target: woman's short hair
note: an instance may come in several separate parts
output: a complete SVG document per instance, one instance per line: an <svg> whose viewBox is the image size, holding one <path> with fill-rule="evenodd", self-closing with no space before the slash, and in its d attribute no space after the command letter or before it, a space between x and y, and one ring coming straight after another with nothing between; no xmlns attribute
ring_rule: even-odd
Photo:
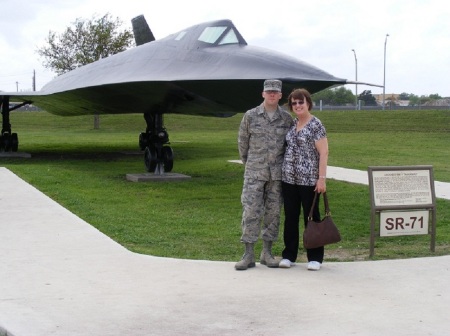
<svg viewBox="0 0 450 336"><path fill-rule="evenodd" d="M305 89L302 88L298 89L294 89L291 93L288 98L288 103L289 109L291 112L293 111L292 106L292 100L303 100L307 102L308 104L308 108L309 112L312 109L313 105L312 99L310 93Z"/></svg>

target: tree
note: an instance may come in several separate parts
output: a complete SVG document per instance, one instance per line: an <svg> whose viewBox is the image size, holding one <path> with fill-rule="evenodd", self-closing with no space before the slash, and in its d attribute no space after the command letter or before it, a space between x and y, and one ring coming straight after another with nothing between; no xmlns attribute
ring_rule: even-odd
<svg viewBox="0 0 450 336"><path fill-rule="evenodd" d="M359 100L363 101L365 106L377 106L376 98L372 95L371 90L364 90L358 97Z"/></svg>
<svg viewBox="0 0 450 336"><path fill-rule="evenodd" d="M409 106L415 106L420 105L420 99L417 95L411 94L409 96Z"/></svg>
<svg viewBox="0 0 450 336"><path fill-rule="evenodd" d="M442 99L442 97L438 94L430 94L429 97L430 99L435 100Z"/></svg>
<svg viewBox="0 0 450 336"><path fill-rule="evenodd" d="M324 105L331 105L334 97L334 93L332 89L326 89L312 95L312 99L315 104L318 105L321 100Z"/></svg>
<svg viewBox="0 0 450 336"><path fill-rule="evenodd" d="M85 65L125 50L133 45L133 35L132 31L127 29L119 32L119 27L123 24L118 17L114 21L109 13L100 18L93 17L89 20L77 18L72 27L68 27L64 33L58 35L50 30L47 40L48 45L37 50L38 54L46 59L43 63L44 67L50 69L60 75L83 65Z"/></svg>
<svg viewBox="0 0 450 336"><path fill-rule="evenodd" d="M314 94L312 96L313 101L318 105L321 100L324 105L334 105L332 106L349 105L354 104L355 100L355 95L349 90L344 87L340 87L335 89L327 89Z"/></svg>
<svg viewBox="0 0 450 336"><path fill-rule="evenodd" d="M355 100L355 96L352 92L352 91L342 86L334 90L335 94L335 98L334 103L336 105L343 105L354 104Z"/></svg>
<svg viewBox="0 0 450 336"><path fill-rule="evenodd" d="M399 100L409 100L409 96L410 96L408 93L404 92L399 95Z"/></svg>
<svg viewBox="0 0 450 336"><path fill-rule="evenodd" d="M427 103L431 100L429 96L421 95L419 99L419 105L422 105Z"/></svg>

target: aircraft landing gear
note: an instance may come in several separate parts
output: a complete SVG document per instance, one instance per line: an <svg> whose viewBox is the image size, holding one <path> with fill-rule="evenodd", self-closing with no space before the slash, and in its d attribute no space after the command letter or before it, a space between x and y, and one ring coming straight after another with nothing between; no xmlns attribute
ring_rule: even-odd
<svg viewBox="0 0 450 336"><path fill-rule="evenodd" d="M17 152L19 143L17 133L11 133L10 115L9 96L2 96L0 101L2 117L2 128L0 136L0 152Z"/></svg>
<svg viewBox="0 0 450 336"><path fill-rule="evenodd" d="M2 134L0 136L0 152L17 152L18 150L18 146L19 142L18 141L18 137L17 133L14 133L10 134L7 132L3 132L2 130Z"/></svg>
<svg viewBox="0 0 450 336"><path fill-rule="evenodd" d="M171 172L173 167L173 159L174 157L172 148L164 145L169 143L169 137L167 132L163 125L163 118L162 114L143 114L147 124L146 132L139 133L139 146L141 150L144 150L144 162L147 171L160 175L164 174L164 172Z"/></svg>
<svg viewBox="0 0 450 336"><path fill-rule="evenodd" d="M156 174L162 174L165 172L170 172L173 167L173 152L172 148L168 146L160 147L161 154L158 154L158 150L155 146L151 145L146 147L144 153L144 161L146 168L148 172L153 172Z"/></svg>

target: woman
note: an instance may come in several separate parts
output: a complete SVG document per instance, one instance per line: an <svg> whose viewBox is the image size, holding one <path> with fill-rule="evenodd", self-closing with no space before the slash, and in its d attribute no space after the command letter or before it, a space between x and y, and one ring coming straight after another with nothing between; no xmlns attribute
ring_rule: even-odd
<svg viewBox="0 0 450 336"><path fill-rule="evenodd" d="M282 192L284 200L285 221L284 226L284 241L285 247L282 253L282 259L278 266L282 268L289 268L294 265L297 258L299 243L299 219L302 207L305 227L313 201L315 192L322 193L326 191L326 173L328 157L328 144L325 129L320 120L310 113L313 105L310 93L304 89L295 89L288 97L289 110L296 115L296 120L286 136L287 147L282 168ZM307 250L308 270L319 270L323 261L324 253L324 246ZM317 202L313 211L313 217L314 221L320 221L319 202Z"/></svg>

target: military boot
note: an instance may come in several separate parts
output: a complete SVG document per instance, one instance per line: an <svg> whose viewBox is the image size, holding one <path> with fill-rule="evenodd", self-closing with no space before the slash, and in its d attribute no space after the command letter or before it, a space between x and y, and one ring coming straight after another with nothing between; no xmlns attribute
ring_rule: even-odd
<svg viewBox="0 0 450 336"><path fill-rule="evenodd" d="M245 243L245 247L246 249L244 254L241 260L235 264L235 269L238 270L245 270L252 267L255 267L254 245L253 243L252 243Z"/></svg>
<svg viewBox="0 0 450 336"><path fill-rule="evenodd" d="M277 268L279 264L279 260L278 262L272 255L272 251L271 253L272 247L272 241L263 241L263 249L260 256L260 263L267 266L268 267L273 268Z"/></svg>

